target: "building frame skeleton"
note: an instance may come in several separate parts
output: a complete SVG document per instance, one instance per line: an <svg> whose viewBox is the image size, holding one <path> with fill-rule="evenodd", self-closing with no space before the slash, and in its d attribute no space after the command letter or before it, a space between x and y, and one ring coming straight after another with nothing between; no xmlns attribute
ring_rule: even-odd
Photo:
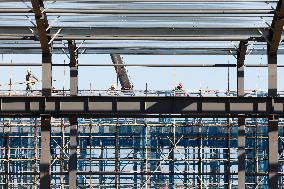
<svg viewBox="0 0 284 189"><path fill-rule="evenodd" d="M271 8L223 8L177 9L174 0L122 0L120 9L111 7L118 2L112 0L82 1L83 5L104 4L106 8L95 9L75 8L64 8L65 0L56 2L44 0L18 1L11 1L15 6L5 7L8 3L0 0L0 15L3 19L25 17L32 25L28 27L20 24L0 25L0 53L5 54L42 54L42 62L37 64L19 63L13 66L40 66L42 70L42 88L40 96L0 96L0 179L0 188L16 188L20 187L49 189L54 188L180 188L259 188L284 189L284 173L283 139L284 131L284 97L279 95L277 89L277 69L282 66L278 64L278 55L283 55L284 0L232 0L232 4L272 4ZM202 55L234 55L237 63L225 65L167 65L171 67L237 67L237 94L233 97L126 96L78 96L78 71L80 66L123 66L121 65L100 65L95 63L91 65L80 64L78 57L81 53L92 54L143 54ZM128 18L160 17L165 16L172 19L181 15L192 18L201 17L225 18L246 17L258 18L267 26L223 26L205 25L191 27L178 25L174 27L167 23L157 26L149 24L144 27L124 25ZM268 92L266 97L246 97L244 88L245 60L247 55L262 55L267 54L267 65L253 65L257 67L268 67ZM52 96L52 69L66 64L53 64L53 54L65 54L70 57L70 95ZM87 27L81 19L74 27L67 24L68 20L53 26L50 18L55 18L55 22L62 16L76 16L85 20L87 16L112 17L119 16L121 26L111 23L104 27L98 26ZM226 0L180 0L185 6L200 3L226 3ZM168 3L171 8L165 9L155 8L158 3ZM142 64L139 66L162 67L166 65ZM46 4L61 5L56 8L46 8ZM116 42L117 46L108 45L109 41ZM142 7L152 3L152 8ZM17 8L19 2L25 8ZM134 10L131 6L141 7ZM120 41L129 42L128 46ZM202 46L196 46L196 40ZM184 42L184 46L179 46L180 42ZM225 42L232 44L222 46ZM136 44L138 40L144 44ZM0 66L10 66L4 63ZM210 42L216 43L213 47Z"/></svg>

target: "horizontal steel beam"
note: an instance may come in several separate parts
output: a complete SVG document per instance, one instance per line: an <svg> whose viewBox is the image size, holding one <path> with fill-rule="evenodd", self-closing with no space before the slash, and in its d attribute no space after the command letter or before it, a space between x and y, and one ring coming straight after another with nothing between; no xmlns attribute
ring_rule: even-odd
<svg viewBox="0 0 284 189"><path fill-rule="evenodd" d="M114 40L148 39L159 40L202 40L213 40L217 41L222 40L234 40L232 41L241 40L256 40L253 38L262 38L262 36L267 36L269 33L269 28L212 28L208 27L200 28L182 28L178 27L174 28L170 27L146 27L142 28L136 27L137 28L129 27L63 27L65 28L58 27L54 27L50 29L50 35L54 35L61 29L60 35L59 33L56 38L58 40L70 39L103 40L113 39ZM10 27L2 27L0 30L0 35L2 40L6 39L7 37L11 37L11 39L33 39L33 36L28 28L23 26L12 26ZM261 32L260 34L259 29Z"/></svg>
<svg viewBox="0 0 284 189"><path fill-rule="evenodd" d="M204 3L211 2L228 2L227 0L80 0L80 3L84 3L87 4L100 2L101 3L118 3L137 2L165 2L169 3L186 2L206 2ZM272 3L273 2L277 2L277 0L231 0L230 2L246 2L244 3L251 2L263 2L267 3L268 2ZM67 0L57 0L57 2L79 2L75 0L72 1L68 0ZM19 0L9 0L9 2L19 2ZM7 2L7 0L0 0L0 2Z"/></svg>
<svg viewBox="0 0 284 189"><path fill-rule="evenodd" d="M85 9L55 8L50 8L45 11L46 13L51 14L55 14L57 15L62 14L66 15L66 14L74 16L82 14L88 14L86 15L93 14L104 14L102 15L111 14L109 15L120 14L127 15L131 14L138 15L143 14L141 15L149 14L153 15L154 14L168 14L166 15L173 14L202 14L200 15L220 14L222 15L227 14L231 15L232 14L237 14L240 16L244 15L244 18L248 14L272 14L275 12L271 9L160 9L122 9L116 9L118 8L112 9ZM32 10L27 8L11 8L7 9L3 8L0 8L0 14L25 14L31 13Z"/></svg>
<svg viewBox="0 0 284 189"><path fill-rule="evenodd" d="M56 117L62 117L74 115L81 117L149 117L157 115L167 117L181 116L182 117L255 117L266 117L272 114L276 114L283 117L284 97L273 98L259 97L249 97L245 98L241 97L141 97L95 96L65 97L43 97L23 96L21 97L0 97L1 104L0 116L7 117L24 117L50 115ZM275 107L273 111L272 105Z"/></svg>
<svg viewBox="0 0 284 189"><path fill-rule="evenodd" d="M88 47L82 47L79 51L80 54L84 49L84 54L107 54L140 55L153 55L151 54L160 55L228 55L237 54L237 50L230 48L192 48L167 48L157 47L153 48L141 47L137 48L133 47L121 47L117 48L109 47L104 48ZM27 44L26 47L0 47L1 54L41 54L41 48L32 46ZM252 55L262 55L267 53L267 49L253 49L252 51L248 51L247 54ZM63 54L62 48L66 52L69 50L65 48L54 47L53 54ZM279 49L277 54L281 55L284 54L284 49Z"/></svg>
<svg viewBox="0 0 284 189"><path fill-rule="evenodd" d="M149 63L135 64L116 64L118 65L109 64L83 63L76 65L79 67L117 67L121 66L134 67L151 67L160 68L179 67L184 68L188 67L199 68L222 68L233 67L231 68L237 67L237 64L188 64L166 64L168 63L162 64L153 64ZM24 67L28 66L33 67L41 67L43 63L27 63L21 62L23 63L0 63L0 67ZM265 68L269 66L266 64L247 64L243 66L249 68ZM67 64L55 64L57 63L51 65L54 67L68 67L71 65ZM284 68L284 65L277 65L278 68Z"/></svg>

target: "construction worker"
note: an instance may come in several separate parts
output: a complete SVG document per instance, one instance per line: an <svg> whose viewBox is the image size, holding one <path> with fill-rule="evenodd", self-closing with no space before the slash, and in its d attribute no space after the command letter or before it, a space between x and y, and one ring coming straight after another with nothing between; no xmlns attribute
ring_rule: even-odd
<svg viewBox="0 0 284 189"><path fill-rule="evenodd" d="M183 83L179 83L177 87L176 86L175 90L183 90Z"/></svg>
<svg viewBox="0 0 284 189"><path fill-rule="evenodd" d="M112 84L110 89L111 91L115 91L116 89L116 85L114 84Z"/></svg>
<svg viewBox="0 0 284 189"><path fill-rule="evenodd" d="M185 90L184 91L184 87L183 83L179 83L178 86L175 87L173 91L174 92L174 96L186 96L187 94Z"/></svg>
<svg viewBox="0 0 284 189"><path fill-rule="evenodd" d="M111 96L117 96L118 95L117 91L117 87L116 84L112 84L110 88L108 89L107 94Z"/></svg>
<svg viewBox="0 0 284 189"><path fill-rule="evenodd" d="M32 73L31 69L29 69L27 70L26 79L26 90L27 92L32 91L32 85L34 85L38 80Z"/></svg>

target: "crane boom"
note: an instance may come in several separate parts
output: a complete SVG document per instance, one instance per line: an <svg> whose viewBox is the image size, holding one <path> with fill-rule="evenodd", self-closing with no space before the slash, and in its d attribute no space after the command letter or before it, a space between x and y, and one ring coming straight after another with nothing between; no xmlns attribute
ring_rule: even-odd
<svg viewBox="0 0 284 189"><path fill-rule="evenodd" d="M133 85L131 83L128 75L125 66L123 66L124 63L121 56L117 54L110 54L111 58L114 65L123 65L121 66L114 66L120 83L121 85L121 90L131 90L133 89Z"/></svg>

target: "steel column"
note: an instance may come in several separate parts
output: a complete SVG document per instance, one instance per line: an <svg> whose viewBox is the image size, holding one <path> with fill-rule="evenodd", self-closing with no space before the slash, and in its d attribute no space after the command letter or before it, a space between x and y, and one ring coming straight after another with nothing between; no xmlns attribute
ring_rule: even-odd
<svg viewBox="0 0 284 189"><path fill-rule="evenodd" d="M115 138L115 172L118 173L120 172L120 144L119 133L120 135L120 126L117 122L115 129L116 127ZM120 188L120 176L121 175L117 174L115 176L115 188L118 189Z"/></svg>
<svg viewBox="0 0 284 189"><path fill-rule="evenodd" d="M51 177L51 154L50 145L51 125L51 117L47 116L41 118L41 146L40 163L39 167L40 173L40 188L43 189L50 189Z"/></svg>
<svg viewBox="0 0 284 189"><path fill-rule="evenodd" d="M276 97L277 95L277 55L268 55L268 95L271 97Z"/></svg>
<svg viewBox="0 0 284 189"><path fill-rule="evenodd" d="M78 123L77 116L74 115L73 114L69 120L70 122L70 147L69 168L69 188L72 189L76 189L77 187L77 167L78 169L77 160L77 143ZM68 41L68 45L70 56L70 96L77 96L78 94L78 55L75 41Z"/></svg>
<svg viewBox="0 0 284 189"><path fill-rule="evenodd" d="M268 51L268 55L277 55L278 49L279 49L279 45L281 41L281 36L282 36L284 21L283 23L284 13L284 0L279 0L277 5L273 19L271 25L269 33L269 40Z"/></svg>
<svg viewBox="0 0 284 189"><path fill-rule="evenodd" d="M279 0L276 9L272 22L270 29L270 33L269 38L267 50L268 60L268 95L271 97L277 97L277 55L283 29L283 22L282 20L284 16L284 0ZM274 189L278 189L278 116L273 115L269 117L268 124L269 148L268 153L269 151L269 188ZM270 112L273 112L275 108L275 103L273 98L270 105Z"/></svg>
<svg viewBox="0 0 284 189"><path fill-rule="evenodd" d="M77 96L78 92L78 55L75 41L69 40L68 43L69 52L70 56L70 95L73 96Z"/></svg>
<svg viewBox="0 0 284 189"><path fill-rule="evenodd" d="M244 67L245 59L247 48L247 41L241 41L239 47L237 57L237 93L239 97L243 97L244 95Z"/></svg>
<svg viewBox="0 0 284 189"><path fill-rule="evenodd" d="M238 157L238 189L245 189L245 171L246 173L245 160L246 157L245 152L245 119L243 118L239 118L238 121Z"/></svg>
<svg viewBox="0 0 284 189"><path fill-rule="evenodd" d="M268 90L269 96L273 97L277 96L277 55L283 29L284 8L284 0L279 0L276 9L272 22L270 29L269 41L267 50L268 58ZM269 134L268 132L269 138L269 188L274 189L278 188L278 116L273 116L269 118L268 124L269 130L268 128ZM272 100L271 105L271 112L273 112L275 107L274 100Z"/></svg>
<svg viewBox="0 0 284 189"><path fill-rule="evenodd" d="M42 52L42 92L43 96L51 96L52 92L52 45L50 42L50 31L47 17L45 12L43 11L45 10L43 1L41 0L33 0L31 1L33 8L33 13L34 11L37 27L37 32L36 36L40 41Z"/></svg>
<svg viewBox="0 0 284 189"><path fill-rule="evenodd" d="M42 52L42 96L51 96L52 92L52 46L50 42L50 38L49 34L50 34L49 26L46 13L43 11L45 10L43 0L31 0L37 26L37 34L34 36L40 40ZM40 168L40 189L49 189L51 181L51 156L50 143L51 121L50 123L51 118L50 116L46 116L41 118L41 146L40 165L39 170Z"/></svg>
<svg viewBox="0 0 284 189"><path fill-rule="evenodd" d="M278 187L278 120L279 119L274 116L270 117L269 116L268 125L269 148L268 153L269 151L269 188L273 189L277 189ZM277 53L276 55L272 54L268 54L268 95L271 97L276 97L277 95ZM274 105L275 107L274 99L272 99L270 106L270 112L274 112ZM269 47L268 50L269 52Z"/></svg>
<svg viewBox="0 0 284 189"><path fill-rule="evenodd" d="M175 187L175 174L174 176L175 170L175 157L176 141L176 131L175 122L172 126L171 141L170 140L171 144L169 150L170 150L169 157L169 171L171 174L169 177L169 187L170 189L174 189Z"/></svg>
<svg viewBox="0 0 284 189"><path fill-rule="evenodd" d="M269 117L268 124L269 150L268 149L269 155L269 188L273 189L277 189L278 187L278 118L273 117ZM269 62L268 71L268 95L271 97L276 97L277 95L277 55L268 55L268 64ZM271 100L270 108L269 112L274 112L275 104L274 99Z"/></svg>
<svg viewBox="0 0 284 189"><path fill-rule="evenodd" d="M238 189L244 189L245 187L245 169L246 171L245 164L245 157L246 159L245 152L245 118L238 118L238 127L239 125L238 132ZM239 45L239 47L237 57L237 96L240 97L244 97L244 67L245 59L247 48L247 41L241 41Z"/></svg>
<svg viewBox="0 0 284 189"><path fill-rule="evenodd" d="M269 188L272 189L277 189L278 187L278 117L276 116L270 116L268 122L268 126L269 146Z"/></svg>
<svg viewBox="0 0 284 189"><path fill-rule="evenodd" d="M69 119L70 123L70 149L69 166L69 188L72 189L76 189L77 187L77 126L78 124L77 117L73 117Z"/></svg>

